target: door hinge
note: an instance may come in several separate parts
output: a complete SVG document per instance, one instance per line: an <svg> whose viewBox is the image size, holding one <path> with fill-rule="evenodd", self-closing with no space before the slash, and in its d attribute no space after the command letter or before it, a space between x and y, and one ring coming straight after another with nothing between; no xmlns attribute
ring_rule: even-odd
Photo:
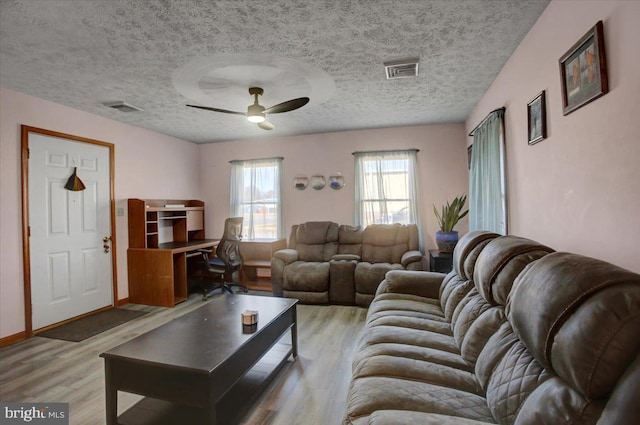
<svg viewBox="0 0 640 425"><path fill-rule="evenodd" d="M27 158L30 159L30 150L28 147L27 152Z"/></svg>
<svg viewBox="0 0 640 425"><path fill-rule="evenodd" d="M27 229L28 237L31 237L31 229L29 225Z"/></svg>

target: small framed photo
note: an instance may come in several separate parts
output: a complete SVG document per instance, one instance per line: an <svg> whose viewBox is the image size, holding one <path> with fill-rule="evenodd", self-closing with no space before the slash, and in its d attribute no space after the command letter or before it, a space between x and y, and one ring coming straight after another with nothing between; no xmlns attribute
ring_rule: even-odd
<svg viewBox="0 0 640 425"><path fill-rule="evenodd" d="M536 143L546 138L547 137L546 126L546 109L545 92L544 90L537 95L527 104L528 124L528 144L531 145Z"/></svg>
<svg viewBox="0 0 640 425"><path fill-rule="evenodd" d="M603 95L608 92L608 79L606 65L606 59L602 21L598 21L596 25L592 28L573 46L559 60L560 65L563 111L563 116L568 114Z"/></svg>

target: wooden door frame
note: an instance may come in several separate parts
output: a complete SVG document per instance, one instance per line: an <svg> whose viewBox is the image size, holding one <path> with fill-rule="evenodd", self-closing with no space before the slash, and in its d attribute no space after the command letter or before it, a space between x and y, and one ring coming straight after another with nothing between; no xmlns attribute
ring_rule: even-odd
<svg viewBox="0 0 640 425"><path fill-rule="evenodd" d="M112 308L117 304L118 296L117 286L116 241L115 205L114 186L114 173L115 169L114 158L114 145L110 143L25 125L21 125L21 152L22 174L22 218L23 252L24 294L25 326L25 337L29 338L34 335L32 324L31 279L30 270L30 240L29 217L29 196L28 163L29 155L28 137L29 133L36 133L48 136L60 138L78 142L107 147L109 151L110 165L109 169L110 191L111 237L112 275L112 291L113 297L111 306L106 308Z"/></svg>

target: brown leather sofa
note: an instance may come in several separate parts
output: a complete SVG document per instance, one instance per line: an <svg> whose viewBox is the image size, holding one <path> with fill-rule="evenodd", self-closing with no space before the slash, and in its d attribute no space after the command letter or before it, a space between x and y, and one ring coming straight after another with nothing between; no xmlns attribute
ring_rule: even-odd
<svg viewBox="0 0 640 425"><path fill-rule="evenodd" d="M485 424L546 425L568 424L627 425L640 424L640 276L605 262L569 253L558 253L531 240L472 231L461 239L454 252L454 271L445 276L437 273L398 271L388 273L369 309L360 347L355 355L344 423L354 425L480 425Z"/></svg>
<svg viewBox="0 0 640 425"><path fill-rule="evenodd" d="M274 295L301 299L305 303L321 303L369 305L386 273L391 270L422 270L422 254L418 249L418 230L416 225L368 225L364 230L359 227L342 225L329 221L323 222L309 222L292 226L288 248L274 253L271 263L271 276Z"/></svg>

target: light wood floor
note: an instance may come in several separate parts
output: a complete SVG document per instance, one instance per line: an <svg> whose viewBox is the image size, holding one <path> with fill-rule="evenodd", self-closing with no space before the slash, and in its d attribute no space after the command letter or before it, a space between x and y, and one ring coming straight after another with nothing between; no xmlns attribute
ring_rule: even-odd
<svg viewBox="0 0 640 425"><path fill-rule="evenodd" d="M149 314L79 343L35 337L0 350L0 400L4 402L70 402L70 424L79 425L105 424L104 371L103 359L97 357L100 353L161 325L202 305L201 297L194 296L174 309L129 304L125 308L148 310ZM295 362L289 361L245 417L240 425L323 425L340 424L343 416L351 370L351 362L364 322L366 310L358 307L298 305L298 329L299 355ZM141 397L121 392L119 398L119 410L124 411L137 402Z"/></svg>

